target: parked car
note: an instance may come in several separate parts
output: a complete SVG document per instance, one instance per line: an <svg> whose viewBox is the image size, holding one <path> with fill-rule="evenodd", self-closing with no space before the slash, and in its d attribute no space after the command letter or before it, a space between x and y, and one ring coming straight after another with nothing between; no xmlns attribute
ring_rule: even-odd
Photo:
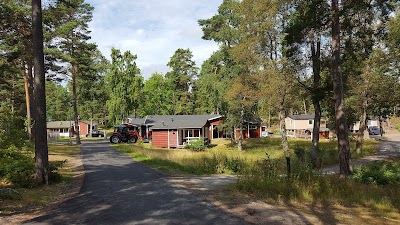
<svg viewBox="0 0 400 225"><path fill-rule="evenodd" d="M93 131L92 132L92 137L104 137L104 132L97 130ZM87 134L86 137L90 137L90 134Z"/></svg>
<svg viewBox="0 0 400 225"><path fill-rule="evenodd" d="M380 133L380 129L376 126L372 126L368 128L369 134L372 135L379 135Z"/></svg>

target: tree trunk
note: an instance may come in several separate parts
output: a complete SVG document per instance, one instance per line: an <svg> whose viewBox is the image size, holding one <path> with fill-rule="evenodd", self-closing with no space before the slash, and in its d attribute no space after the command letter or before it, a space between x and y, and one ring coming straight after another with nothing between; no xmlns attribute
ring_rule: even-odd
<svg viewBox="0 0 400 225"><path fill-rule="evenodd" d="M34 85L33 83L34 81L33 67L32 63L34 62L29 62L28 65L28 71L27 75L28 81L28 91L30 103L30 109L31 123L31 127L34 127L33 126L33 121L34 123L35 114L34 116L36 105L35 107L34 93L33 95ZM32 133L32 138L31 140L33 143L35 135L33 134ZM33 132L33 128L32 128L32 132Z"/></svg>
<svg viewBox="0 0 400 225"><path fill-rule="evenodd" d="M234 127L230 127L232 128L231 143L232 147L235 143L236 145L236 141L235 137L236 133L235 135L236 128Z"/></svg>
<svg viewBox="0 0 400 225"><path fill-rule="evenodd" d="M290 172L291 174L290 167L290 154L287 137L285 120L286 116L286 112L284 106L284 104L285 96L283 95L280 102L279 103L279 112L280 126L282 134L282 146L286 160L287 164L287 176L290 177Z"/></svg>
<svg viewBox="0 0 400 225"><path fill-rule="evenodd" d="M240 127L239 131L238 144L238 150L241 151L242 151L242 144L243 136L242 138L243 133L243 129L244 115L244 105L242 105L241 112L240 122L239 129Z"/></svg>
<svg viewBox="0 0 400 225"><path fill-rule="evenodd" d="M366 123L367 119L367 115L366 111L367 105L367 101L364 101L363 108L363 112L360 118L360 125L359 130L357 133L356 148L356 152L357 154L361 154L362 150L362 148L364 137L364 133L367 129L366 130L367 125Z"/></svg>
<svg viewBox="0 0 400 225"><path fill-rule="evenodd" d="M339 166L340 168L340 176L350 176L353 172L351 164L350 145L349 147L348 129L345 115L344 98L343 87L343 83L340 65L340 30L339 9L339 5L338 0L332 0L331 4L332 22L332 68L333 86L333 90L335 101L335 110L336 130L338 141Z"/></svg>
<svg viewBox="0 0 400 225"><path fill-rule="evenodd" d="M72 99L74 114L74 130L76 133L76 144L81 144L80 137L79 120L79 116L77 107L77 103L76 84L76 80L77 66L74 64L72 64Z"/></svg>
<svg viewBox="0 0 400 225"><path fill-rule="evenodd" d="M313 89L312 98L314 109L314 120L313 127L312 142L311 161L313 168L320 168L319 145L319 134L320 130L321 112L321 108L320 103L322 95L320 88L320 78L321 62L320 57L321 45L320 34L315 34L313 33L310 39L311 41L310 45L311 45L312 62L313 70ZM315 44L315 38L318 39Z"/></svg>
<svg viewBox="0 0 400 225"><path fill-rule="evenodd" d="M29 83L30 83L29 80L26 68L25 67L25 63L23 62L21 62L21 68L23 73L24 83L25 96L26 104L27 119L27 123L26 124L29 137L29 140L32 141L34 140L32 134L31 119L32 121L31 114L30 97L29 88L30 90Z"/></svg>
<svg viewBox="0 0 400 225"><path fill-rule="evenodd" d="M47 142L46 119L46 107L45 84L44 58L43 47L43 38L42 17L41 0L32 0L32 32L33 54L33 61L35 77L34 78L34 98L36 111L34 114L35 118L34 121L33 132L35 135L35 180L38 185L45 184L49 184L48 173L48 147Z"/></svg>
<svg viewBox="0 0 400 225"><path fill-rule="evenodd" d="M311 161L313 168L320 168L321 164L320 162L319 145L319 135L320 129L321 113L321 109L320 102L318 101L316 101L313 103L314 107L314 120L312 138L312 146L311 157Z"/></svg>

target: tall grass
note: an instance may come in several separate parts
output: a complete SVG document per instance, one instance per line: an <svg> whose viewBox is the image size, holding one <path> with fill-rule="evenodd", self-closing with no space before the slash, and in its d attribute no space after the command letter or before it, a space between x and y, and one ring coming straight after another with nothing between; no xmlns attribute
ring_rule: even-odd
<svg viewBox="0 0 400 225"><path fill-rule="evenodd" d="M130 145L122 144L114 146L119 150L144 163L150 165L166 172L175 173L181 173L201 175L208 174L231 174L240 173L245 168L247 164L251 164L251 159L246 159L234 153L228 154L219 152L215 150L209 150L200 152L181 149L154 149L148 148L138 145Z"/></svg>
<svg viewBox="0 0 400 225"><path fill-rule="evenodd" d="M265 161L267 156L269 159L273 160L280 173L285 173L286 167L285 161L283 161L283 154L280 138L263 138L261 139L250 139L244 140L243 147L243 151L238 151L236 146L231 146L229 140L213 140L213 145L208 148L204 151L197 152L184 149L162 149L152 148L150 144L145 144L141 143L137 145L120 144L114 147L130 155L138 160L153 166L160 164L159 169L175 172L179 172L194 174L242 174L247 170L251 170L251 167ZM320 144L321 165L332 165L338 163L337 150L337 141L322 140ZM310 148L311 144L310 140L298 139L289 139L289 146L293 157L301 153L303 159L308 159L310 154ZM364 154L370 154L375 152L376 141L367 140L364 145ZM353 158L362 157L357 155L353 152Z"/></svg>

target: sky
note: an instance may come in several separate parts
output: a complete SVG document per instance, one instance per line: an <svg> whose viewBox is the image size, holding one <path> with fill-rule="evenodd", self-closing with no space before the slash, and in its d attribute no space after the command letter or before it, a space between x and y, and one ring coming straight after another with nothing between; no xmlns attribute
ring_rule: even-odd
<svg viewBox="0 0 400 225"><path fill-rule="evenodd" d="M217 14L217 11L223 0L86 0L85 2L94 6L93 19L89 26L92 38L91 42L95 42L102 53L106 58L110 59L111 49L113 47L121 50L121 52L129 51L138 57L136 62L144 78L148 79L153 73L157 72L165 74L170 69L167 65L171 57L178 48L189 49L193 52L193 59L198 67L218 49L218 45L213 41L202 40L203 32L197 22L200 19L207 19Z"/></svg>

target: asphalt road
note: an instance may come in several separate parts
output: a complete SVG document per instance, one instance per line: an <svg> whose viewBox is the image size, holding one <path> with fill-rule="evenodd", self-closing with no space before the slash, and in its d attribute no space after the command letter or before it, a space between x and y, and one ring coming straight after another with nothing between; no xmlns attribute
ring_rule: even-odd
<svg viewBox="0 0 400 225"><path fill-rule="evenodd" d="M27 222L27 224L139 224L227 224L231 225L238 224L248 224L243 220L228 214L211 204L203 201L193 195L187 190L167 182L167 177L137 162L110 147L108 143L89 143L82 146L81 151L85 172L84 183L79 194L45 215Z"/></svg>

